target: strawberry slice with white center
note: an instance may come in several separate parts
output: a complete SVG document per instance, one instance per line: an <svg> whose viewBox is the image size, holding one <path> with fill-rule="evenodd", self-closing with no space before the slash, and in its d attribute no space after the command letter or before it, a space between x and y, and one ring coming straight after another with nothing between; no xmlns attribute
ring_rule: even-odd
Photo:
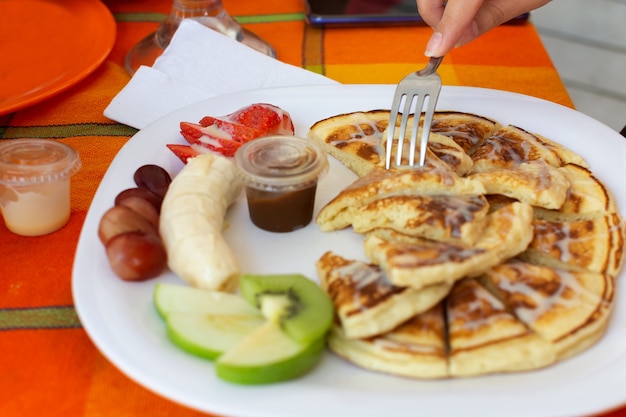
<svg viewBox="0 0 626 417"><path fill-rule="evenodd" d="M185 164L187 164L188 160L202 153L198 148L198 146L183 145L177 144L167 144L166 146ZM205 151L208 152L208 149Z"/></svg>
<svg viewBox="0 0 626 417"><path fill-rule="evenodd" d="M185 163L190 158L206 151L215 152L227 157L233 157L241 145L253 139L273 134L294 135L294 126L289 113L274 105L263 103L256 103L238 110L223 117L217 117L207 116L201 119L199 123L181 122L180 127L182 135L191 146L181 145L166 145Z"/></svg>
<svg viewBox="0 0 626 417"><path fill-rule="evenodd" d="M206 117L205 123L210 119L210 123L205 126L187 122L180 122L181 133L186 140L191 144L196 144L204 146L212 151L217 152L228 157L232 157L236 151L242 144L259 137L266 135L266 132L235 123L216 118L210 118Z"/></svg>
<svg viewBox="0 0 626 417"><path fill-rule="evenodd" d="M281 134L294 135L294 127L290 115L282 109L273 105L265 103L256 103L238 110L224 117L224 119L256 129L264 131L270 134ZM199 124L203 124L202 120Z"/></svg>

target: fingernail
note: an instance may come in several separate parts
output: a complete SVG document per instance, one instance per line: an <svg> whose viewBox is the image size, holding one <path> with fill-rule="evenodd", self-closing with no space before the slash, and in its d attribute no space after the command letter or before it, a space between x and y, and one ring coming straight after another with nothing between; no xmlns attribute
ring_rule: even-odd
<svg viewBox="0 0 626 417"><path fill-rule="evenodd" d="M443 34L440 32L434 32L428 41L424 55L430 57L439 56L439 49L442 43L443 39Z"/></svg>

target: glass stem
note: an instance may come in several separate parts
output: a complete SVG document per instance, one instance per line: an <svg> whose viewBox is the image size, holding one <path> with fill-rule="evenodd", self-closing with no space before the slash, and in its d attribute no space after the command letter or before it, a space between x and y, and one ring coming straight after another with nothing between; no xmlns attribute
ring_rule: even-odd
<svg viewBox="0 0 626 417"><path fill-rule="evenodd" d="M131 76L141 65L151 66L167 47L183 19L194 19L204 26L223 34L270 57L276 57L276 53L272 46L255 34L241 27L228 13L224 8L221 0L172 0L172 8L169 15L159 26L156 31L148 35L134 46L127 54L125 60L125 68Z"/></svg>
<svg viewBox="0 0 626 417"><path fill-rule="evenodd" d="M172 8L168 16L157 29L155 36L157 44L163 48L167 47L174 33L177 29L183 19L192 18L204 25L227 35L237 40L241 37L239 24L227 13L222 4L222 0L173 0Z"/></svg>

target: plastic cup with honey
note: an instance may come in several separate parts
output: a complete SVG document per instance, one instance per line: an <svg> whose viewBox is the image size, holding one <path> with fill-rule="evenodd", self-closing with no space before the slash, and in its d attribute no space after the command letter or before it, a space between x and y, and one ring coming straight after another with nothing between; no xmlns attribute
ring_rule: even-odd
<svg viewBox="0 0 626 417"><path fill-rule="evenodd" d="M282 233L296 230L304 227L312 221L318 179L328 171L328 163L325 152L316 145L305 139L289 136L269 136L251 141L243 145L235 154L235 163L244 182L251 221L258 227L266 231Z"/></svg>
<svg viewBox="0 0 626 417"><path fill-rule="evenodd" d="M0 141L0 207L7 228L17 234L25 236L37 236L47 234L58 230L68 222L70 215L70 177L82 168L80 158L74 149L62 143L47 139L15 139Z"/></svg>

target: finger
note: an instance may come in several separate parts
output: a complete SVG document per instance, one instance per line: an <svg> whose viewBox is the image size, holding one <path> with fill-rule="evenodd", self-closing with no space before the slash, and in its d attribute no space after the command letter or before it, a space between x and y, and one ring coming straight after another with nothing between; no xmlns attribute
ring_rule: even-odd
<svg viewBox="0 0 626 417"><path fill-rule="evenodd" d="M445 0L416 0L417 5L419 14L426 24L434 28L438 24L442 17L445 9Z"/></svg>
<svg viewBox="0 0 626 417"><path fill-rule="evenodd" d="M528 0L523 2L506 0L486 0L474 18L475 26L475 30L463 33L456 46L460 46L468 42L490 30L522 14L538 8L550 2L550 0Z"/></svg>
<svg viewBox="0 0 626 417"><path fill-rule="evenodd" d="M440 20L434 27L435 32L429 41L425 53L426 56L443 56L456 45L461 37L469 31L474 30L473 19L480 9L485 0L449 0L446 5Z"/></svg>

